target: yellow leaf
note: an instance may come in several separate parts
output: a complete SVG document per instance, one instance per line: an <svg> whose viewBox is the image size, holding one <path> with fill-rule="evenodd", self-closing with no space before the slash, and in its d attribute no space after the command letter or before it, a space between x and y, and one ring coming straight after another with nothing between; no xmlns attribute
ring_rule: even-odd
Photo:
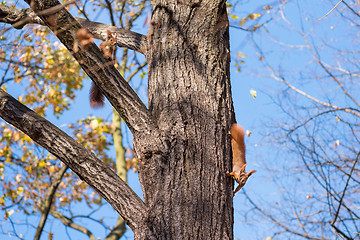
<svg viewBox="0 0 360 240"><path fill-rule="evenodd" d="M254 99L257 97L257 92L255 90L251 89L250 92L250 93Z"/></svg>
<svg viewBox="0 0 360 240"><path fill-rule="evenodd" d="M246 135L249 137L250 136L252 132L250 130L246 130Z"/></svg>
<svg viewBox="0 0 360 240"><path fill-rule="evenodd" d="M44 166L45 168L46 162L45 161L41 161L39 164L39 166L43 168Z"/></svg>
<svg viewBox="0 0 360 240"><path fill-rule="evenodd" d="M48 234L48 238L49 240L53 240L53 233L50 231Z"/></svg>
<svg viewBox="0 0 360 240"><path fill-rule="evenodd" d="M241 52L238 52L237 55L237 59L244 58L247 56Z"/></svg>
<svg viewBox="0 0 360 240"><path fill-rule="evenodd" d="M234 15L230 15L230 17L234 19L238 19L238 16Z"/></svg>
<svg viewBox="0 0 360 240"><path fill-rule="evenodd" d="M99 127L99 123L97 119L92 119L90 123L90 125L91 129L95 129Z"/></svg>
<svg viewBox="0 0 360 240"><path fill-rule="evenodd" d="M14 210L12 209L8 211L6 209L5 214L5 215L4 219L7 220L9 216L10 217L14 212Z"/></svg>
<svg viewBox="0 0 360 240"><path fill-rule="evenodd" d="M17 194L20 194L24 192L24 188L22 187L18 187L17 190Z"/></svg>
<svg viewBox="0 0 360 240"><path fill-rule="evenodd" d="M248 15L248 19L249 18L252 20L256 19L262 15L260 14L252 13Z"/></svg>
<svg viewBox="0 0 360 240"><path fill-rule="evenodd" d="M241 18L240 25L241 26L245 25L243 24L249 19L247 17L242 19Z"/></svg>
<svg viewBox="0 0 360 240"><path fill-rule="evenodd" d="M15 179L18 183L19 182L21 181L21 177L22 175L21 174L17 174L15 177Z"/></svg>

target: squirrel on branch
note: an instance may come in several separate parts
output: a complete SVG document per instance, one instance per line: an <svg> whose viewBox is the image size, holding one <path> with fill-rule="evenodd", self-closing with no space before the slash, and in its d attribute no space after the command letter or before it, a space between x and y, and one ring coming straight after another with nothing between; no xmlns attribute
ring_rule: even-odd
<svg viewBox="0 0 360 240"><path fill-rule="evenodd" d="M245 134L243 127L240 126L234 123L231 127L229 134L231 138L232 149L233 155L233 170L229 173L227 170L226 174L233 177L235 181L239 184L235 190L233 194L234 195L245 185L248 179L255 171L256 170L253 170L248 173L245 172L246 165L245 150L244 136Z"/></svg>
<svg viewBox="0 0 360 240"><path fill-rule="evenodd" d="M99 46L99 47L103 54L105 58L106 58L112 63L114 63L116 46L117 40L117 34L116 32L113 36L110 30L107 30L107 36L106 40L102 42ZM103 106L105 101L104 96L100 89L96 86L94 82L92 82L92 85L90 91L90 106L94 108L97 107L101 107Z"/></svg>

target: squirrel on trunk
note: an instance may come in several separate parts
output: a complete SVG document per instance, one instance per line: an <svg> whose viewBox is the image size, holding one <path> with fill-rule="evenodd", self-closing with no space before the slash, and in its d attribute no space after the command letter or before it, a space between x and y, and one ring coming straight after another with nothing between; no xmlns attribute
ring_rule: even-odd
<svg viewBox="0 0 360 240"><path fill-rule="evenodd" d="M234 123L231 127L229 134L231 138L232 149L233 155L233 170L229 173L227 170L226 174L233 177L235 181L239 184L235 190L233 194L234 195L246 184L247 180L255 171L256 170L253 170L248 173L245 172L246 165L245 150L244 136L245 134L243 127L240 126Z"/></svg>
<svg viewBox="0 0 360 240"><path fill-rule="evenodd" d="M107 36L106 40L101 43L99 47L103 54L105 58L112 62L113 62L115 58L116 42L117 34L116 32L113 36L110 30L107 30ZM104 100L105 102L104 96L100 89L96 86L94 82L92 82L92 85L90 91L90 103L91 107L95 108L96 107L102 107L104 104Z"/></svg>

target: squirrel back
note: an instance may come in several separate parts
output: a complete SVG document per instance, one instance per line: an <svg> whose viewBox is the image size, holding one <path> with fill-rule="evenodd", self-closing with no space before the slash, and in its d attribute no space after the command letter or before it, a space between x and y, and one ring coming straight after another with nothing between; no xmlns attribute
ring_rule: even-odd
<svg viewBox="0 0 360 240"><path fill-rule="evenodd" d="M245 163L246 165L245 148L244 138L245 134L244 129L242 126L235 124L234 123L231 127L230 132L232 148L233 156L233 172L239 172L243 166Z"/></svg>

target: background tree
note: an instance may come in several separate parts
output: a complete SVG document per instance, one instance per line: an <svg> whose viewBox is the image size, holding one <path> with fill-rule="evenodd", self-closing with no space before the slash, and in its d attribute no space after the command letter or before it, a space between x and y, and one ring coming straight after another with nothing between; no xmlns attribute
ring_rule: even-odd
<svg viewBox="0 0 360 240"><path fill-rule="evenodd" d="M1 90L1 117L21 130L71 168L83 180L96 190L122 215L134 232L136 239L155 238L168 239L172 237L185 238L214 238L225 239L232 238L232 182L224 173L231 169L230 144L227 132L234 119L229 80L229 41L227 13L224 1L212 1L196 3L182 3L177 1L165 3L152 1L152 17L147 37L124 29L113 28L85 20L75 19L55 1L29 1L31 9L19 11L8 7L2 7L2 20L20 29L27 22L47 25L71 53L86 73L103 92L127 124L133 134L136 153L140 158L139 175L144 195L145 203L108 167L93 154L39 115L28 109ZM74 44L79 40L74 37L81 27L87 27L95 37L104 39L106 30L118 31L118 45L129 48L144 54L149 64L149 108L146 107L113 65L108 63L94 43L82 48L74 49ZM52 182L51 188L55 188L59 175ZM25 13L26 18L15 19ZM46 199L51 199L51 195L46 195ZM66 167L61 171L66 172Z"/></svg>
<svg viewBox="0 0 360 240"><path fill-rule="evenodd" d="M359 94L359 54L358 50L359 28L359 1L320 1L316 3L308 1L282 1L271 5L244 7L250 12L239 14L234 8L232 15L239 17L230 24L246 31L247 41L243 43L237 64L245 76L255 76L263 86L253 82L252 88L261 90L255 101L262 101L262 96L267 95L273 106L262 107L258 103L259 110L272 118L266 118L266 122L259 120L265 128L255 127L253 144L262 142L261 153L249 155L258 162L260 170L255 181L260 181L263 185L244 193L245 207L241 209L238 216L244 224L253 225L253 232L257 232L255 239L360 239L359 204L359 184L360 180L359 163L359 120L360 115ZM274 112L269 115L267 108ZM263 227L259 228L259 222L263 223ZM269 221L264 224L264 217ZM264 178L259 177L263 172Z"/></svg>

